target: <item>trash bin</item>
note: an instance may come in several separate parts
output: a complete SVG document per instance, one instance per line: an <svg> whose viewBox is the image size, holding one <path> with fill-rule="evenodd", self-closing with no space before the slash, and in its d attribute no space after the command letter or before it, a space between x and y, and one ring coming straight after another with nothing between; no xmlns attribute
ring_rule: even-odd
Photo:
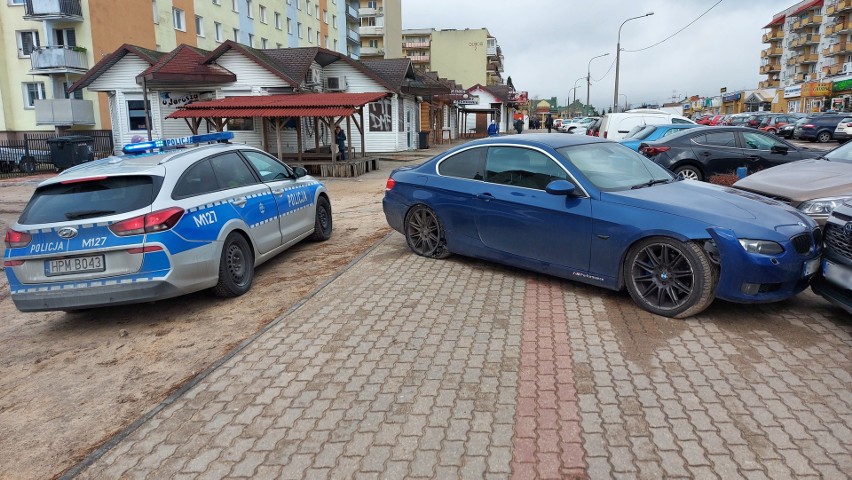
<svg viewBox="0 0 852 480"><path fill-rule="evenodd" d="M428 143L430 131L423 131L419 132L419 149L426 149L430 148Z"/></svg>
<svg viewBox="0 0 852 480"><path fill-rule="evenodd" d="M57 170L63 170L82 163L94 160L93 147L93 138L88 136L78 135L70 135L51 138L46 141L49 147L51 160Z"/></svg>

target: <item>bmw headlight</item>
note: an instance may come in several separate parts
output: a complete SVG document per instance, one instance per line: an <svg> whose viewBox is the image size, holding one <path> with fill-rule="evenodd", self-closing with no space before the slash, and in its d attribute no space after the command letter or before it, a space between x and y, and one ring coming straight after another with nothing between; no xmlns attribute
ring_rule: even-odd
<svg viewBox="0 0 852 480"><path fill-rule="evenodd" d="M833 209L852 199L849 195L842 197L831 197L815 199L804 202L798 207L800 211L808 215L817 216L826 216L830 214Z"/></svg>
<svg viewBox="0 0 852 480"><path fill-rule="evenodd" d="M746 251L750 253L773 255L782 253L784 250L782 246L776 242L761 240L743 239L739 239L739 242Z"/></svg>

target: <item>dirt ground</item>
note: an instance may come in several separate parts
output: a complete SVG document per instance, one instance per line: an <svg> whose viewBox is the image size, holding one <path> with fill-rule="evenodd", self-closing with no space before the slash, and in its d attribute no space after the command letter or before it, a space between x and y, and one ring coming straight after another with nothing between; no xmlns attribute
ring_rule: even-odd
<svg viewBox="0 0 852 480"><path fill-rule="evenodd" d="M303 242L259 267L251 291L237 299L221 300L206 291L156 303L93 310L80 313L21 313L14 307L5 275L0 275L0 440L0 479L55 478L84 458L87 454L165 399L169 394L243 340L257 332L389 232L380 204L389 171L405 162L382 162L381 169L355 179L325 179L332 201L334 229L331 240L323 243ZM20 182L0 181L0 232L16 219L39 179Z"/></svg>

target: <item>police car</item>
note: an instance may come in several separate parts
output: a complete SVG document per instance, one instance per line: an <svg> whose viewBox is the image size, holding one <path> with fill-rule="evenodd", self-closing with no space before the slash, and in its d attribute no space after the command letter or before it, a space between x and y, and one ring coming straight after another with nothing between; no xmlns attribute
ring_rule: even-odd
<svg viewBox="0 0 852 480"><path fill-rule="evenodd" d="M40 184L16 223L6 232L4 265L14 303L20 311L69 310L158 300L210 288L220 297L237 297L250 289L256 266L304 239L327 240L333 231L330 200L324 185L300 167L291 168L259 149L225 142L234 135L226 132L127 145L123 154L76 166ZM188 149L167 149L175 145L220 142Z"/></svg>

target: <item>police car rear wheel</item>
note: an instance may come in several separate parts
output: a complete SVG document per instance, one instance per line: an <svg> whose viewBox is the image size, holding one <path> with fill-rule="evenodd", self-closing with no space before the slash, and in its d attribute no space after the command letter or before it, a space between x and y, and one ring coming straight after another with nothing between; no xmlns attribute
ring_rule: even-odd
<svg viewBox="0 0 852 480"><path fill-rule="evenodd" d="M247 292L251 286L254 274L254 261L251 247L243 236L235 232L228 235L225 241L220 261L218 282L214 289L214 295L227 298L239 296Z"/></svg>
<svg viewBox="0 0 852 480"><path fill-rule="evenodd" d="M314 241L324 241L330 238L332 231L332 222L331 205L327 198L320 196L317 202L314 233L311 235L310 239Z"/></svg>

